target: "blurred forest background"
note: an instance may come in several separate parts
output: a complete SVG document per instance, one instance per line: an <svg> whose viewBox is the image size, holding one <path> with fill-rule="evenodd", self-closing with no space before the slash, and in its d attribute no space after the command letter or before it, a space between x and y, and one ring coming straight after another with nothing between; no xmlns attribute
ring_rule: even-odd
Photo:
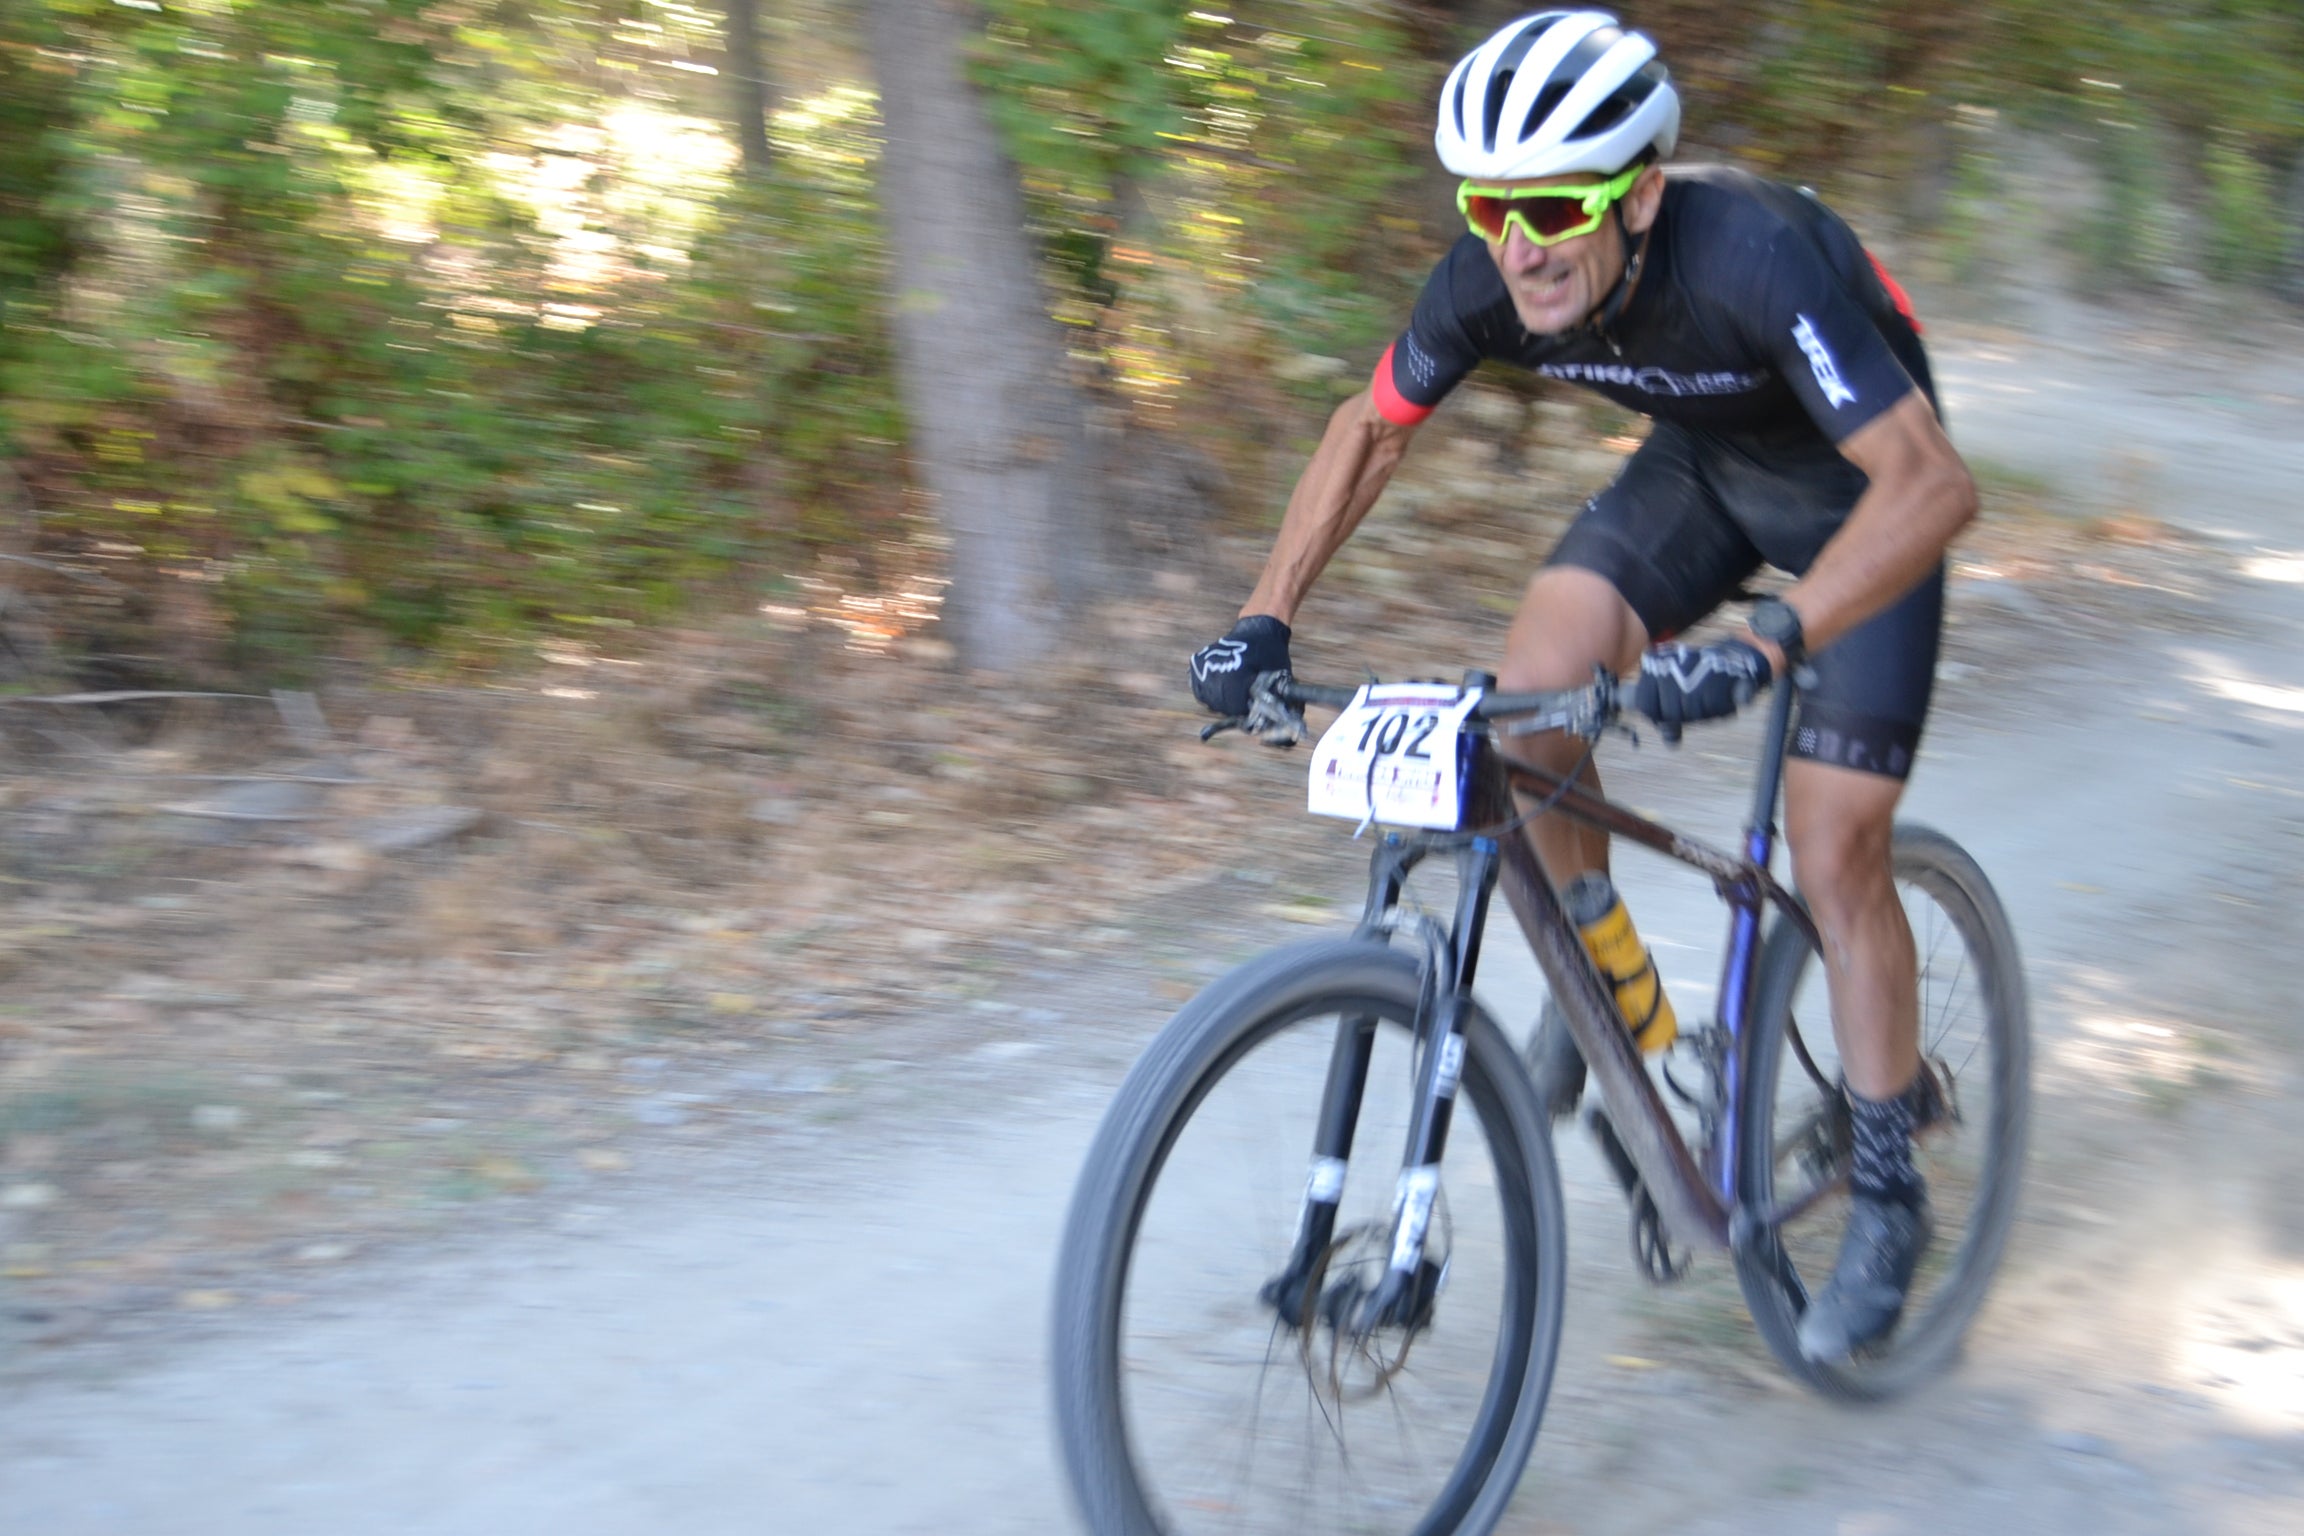
<svg viewBox="0 0 2304 1536"><path fill-rule="evenodd" d="M884 645L967 608L974 586L1029 567L999 605L1050 614L1126 583L1130 541L1177 540L1193 516L1266 516L1319 413L1360 382L1450 228L1445 180L1429 163L1429 99L1450 59L1519 6L1394 0L883 0L733 0L723 9L664 0L5 0L0 22L0 681L11 688L281 682L340 666L370 677L476 675L609 632L778 602L836 618L860 644ZM2050 243L2079 287L2229 293L2255 304L2304 299L2304 10L2281 0L1646 0L1623 11L1659 37L1688 97L1688 154L1733 157L1825 188L1938 288L1991 281L2003 226L2046 217L2017 169L2046 144L2065 168ZM1053 630L952 626L962 662L1013 668L1048 650ZM955 334L1015 354L955 376ZM974 492L938 476L986 460ZM1047 564L1051 529L1079 558Z"/></svg>

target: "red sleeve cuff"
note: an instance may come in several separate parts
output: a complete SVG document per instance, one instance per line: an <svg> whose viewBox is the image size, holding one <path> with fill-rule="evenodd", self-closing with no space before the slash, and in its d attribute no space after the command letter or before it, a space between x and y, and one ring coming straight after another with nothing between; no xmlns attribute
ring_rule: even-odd
<svg viewBox="0 0 2304 1536"><path fill-rule="evenodd" d="M1394 382L1393 367L1394 346L1388 346L1375 368L1371 386L1372 395L1379 414L1392 423L1405 426L1417 425L1432 415L1434 407L1415 404L1400 394Z"/></svg>

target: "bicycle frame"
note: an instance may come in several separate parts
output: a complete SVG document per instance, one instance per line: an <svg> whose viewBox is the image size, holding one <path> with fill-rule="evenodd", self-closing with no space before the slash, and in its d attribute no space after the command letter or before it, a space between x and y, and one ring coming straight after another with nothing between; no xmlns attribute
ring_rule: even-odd
<svg viewBox="0 0 2304 1536"><path fill-rule="evenodd" d="M1474 827L1507 828L1517 814L1513 791L1543 798L1551 809L1710 874L1732 914L1719 998L1721 1110L1710 1155L1701 1165L1678 1130L1604 981L1540 865L1530 839L1516 830L1458 836L1458 909L1445 936L1427 932L1428 978L1414 1106L1402 1168L1388 1273L1360 1310L1359 1326L1412 1323L1429 1298L1422 1257L1463 1054L1461 1024L1470 1004L1486 913L1499 880L1600 1093L1617 1140L1671 1237L1685 1245L1739 1246L1772 1220L1738 1209L1739 1084L1744 1070L1765 908L1771 904L1815 940L1808 912L1770 872L1795 686L1788 678L1773 694L1742 856L1725 853L1622 808L1558 775L1506 759L1492 741L1476 738L1465 820ZM1323 1095L1305 1201L1290 1262L1263 1292L1288 1315L1304 1303L1328 1252L1373 1048L1373 1029L1349 1020L1337 1033ZM1408 876L1442 838L1390 833L1374 852L1362 932L1377 933L1392 922Z"/></svg>
<svg viewBox="0 0 2304 1536"><path fill-rule="evenodd" d="M1708 1180L1673 1122L1607 984L1569 921L1527 838L1511 837L1503 850L1501 876L1505 892L1600 1092L1614 1131L1670 1231L1683 1242L1723 1247L1748 1235L1737 1226L1739 1091L1757 975L1764 909L1771 904L1816 941L1810 914L1770 871L1778 834L1775 823L1796 689L1788 678L1771 700L1742 856L1731 855L1677 833L1539 769L1512 763L1504 769L1510 785L1541 794L1561 793L1558 811L1710 874L1731 915L1719 993L1719 1026L1727 1045L1721 1056L1720 1113Z"/></svg>

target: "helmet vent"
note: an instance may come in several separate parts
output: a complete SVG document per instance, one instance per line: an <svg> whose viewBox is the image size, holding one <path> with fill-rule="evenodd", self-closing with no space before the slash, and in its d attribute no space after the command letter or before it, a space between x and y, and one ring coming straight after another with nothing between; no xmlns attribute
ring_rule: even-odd
<svg viewBox="0 0 2304 1536"><path fill-rule="evenodd" d="M1519 34L1501 50L1491 71L1483 105L1481 128L1483 146L1492 153L1495 149L1501 128L1502 107L1522 62L1555 17L1548 13L1531 19Z"/></svg>
<svg viewBox="0 0 2304 1536"><path fill-rule="evenodd" d="M1516 72L1509 69L1500 69L1491 77L1483 113L1483 146L1491 151L1495 149L1503 102Z"/></svg>
<svg viewBox="0 0 2304 1536"><path fill-rule="evenodd" d="M1576 129L1571 137L1582 138L1602 133L1628 118L1657 89L1659 72L1652 63L1636 74L1621 88L1599 104Z"/></svg>
<svg viewBox="0 0 2304 1536"><path fill-rule="evenodd" d="M1539 127L1556 109L1572 88L1572 82L1555 77L1542 88L1525 120L1518 136L1523 141L1533 136Z"/></svg>

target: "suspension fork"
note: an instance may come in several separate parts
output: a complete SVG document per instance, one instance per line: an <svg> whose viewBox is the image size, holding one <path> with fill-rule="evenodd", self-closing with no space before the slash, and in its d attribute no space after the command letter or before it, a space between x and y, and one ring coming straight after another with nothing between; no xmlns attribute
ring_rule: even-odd
<svg viewBox="0 0 2304 1536"><path fill-rule="evenodd" d="M1371 1016L1340 1018L1336 1028L1316 1125L1309 1170L1292 1252L1283 1270L1260 1289L1261 1299L1274 1306L1289 1327L1302 1326L1312 1298L1308 1291L1322 1273L1334 1232L1373 1052L1377 1021ZM1374 934L1400 902L1408 876L1427 853L1424 844L1387 831L1372 854L1369 885L1359 932Z"/></svg>
<svg viewBox="0 0 2304 1536"><path fill-rule="evenodd" d="M1439 1190L1440 1167L1452 1118L1466 1050L1464 1026L1472 1007L1472 992L1488 910L1500 871L1500 844L1492 837L1473 837L1458 853L1458 903L1449 934L1451 973L1444 986L1430 986L1416 1026L1422 1050L1415 1085L1415 1101L1394 1204L1392 1241L1386 1274L1361 1308L1356 1325L1363 1332L1387 1325L1412 1326L1421 1320L1437 1290L1440 1275L1425 1265L1426 1241Z"/></svg>
<svg viewBox="0 0 2304 1536"><path fill-rule="evenodd" d="M1437 1170L1444 1150L1465 1051L1463 1031L1490 898L1498 875L1498 847L1491 839L1475 839L1458 854L1459 893L1455 919L1442 947L1427 947L1424 990L1413 1026L1419 1046L1413 1110L1393 1216L1393 1231L1386 1276L1370 1296L1362 1326L1406 1320L1430 1297L1416 1288L1438 1187ZM1286 1267L1260 1291L1290 1326L1301 1326L1331 1245L1374 1049L1376 1019L1367 1016L1339 1020L1331 1051L1295 1243ZM1374 853L1362 932L1374 932L1398 905L1408 875L1428 852L1428 844L1388 832Z"/></svg>

